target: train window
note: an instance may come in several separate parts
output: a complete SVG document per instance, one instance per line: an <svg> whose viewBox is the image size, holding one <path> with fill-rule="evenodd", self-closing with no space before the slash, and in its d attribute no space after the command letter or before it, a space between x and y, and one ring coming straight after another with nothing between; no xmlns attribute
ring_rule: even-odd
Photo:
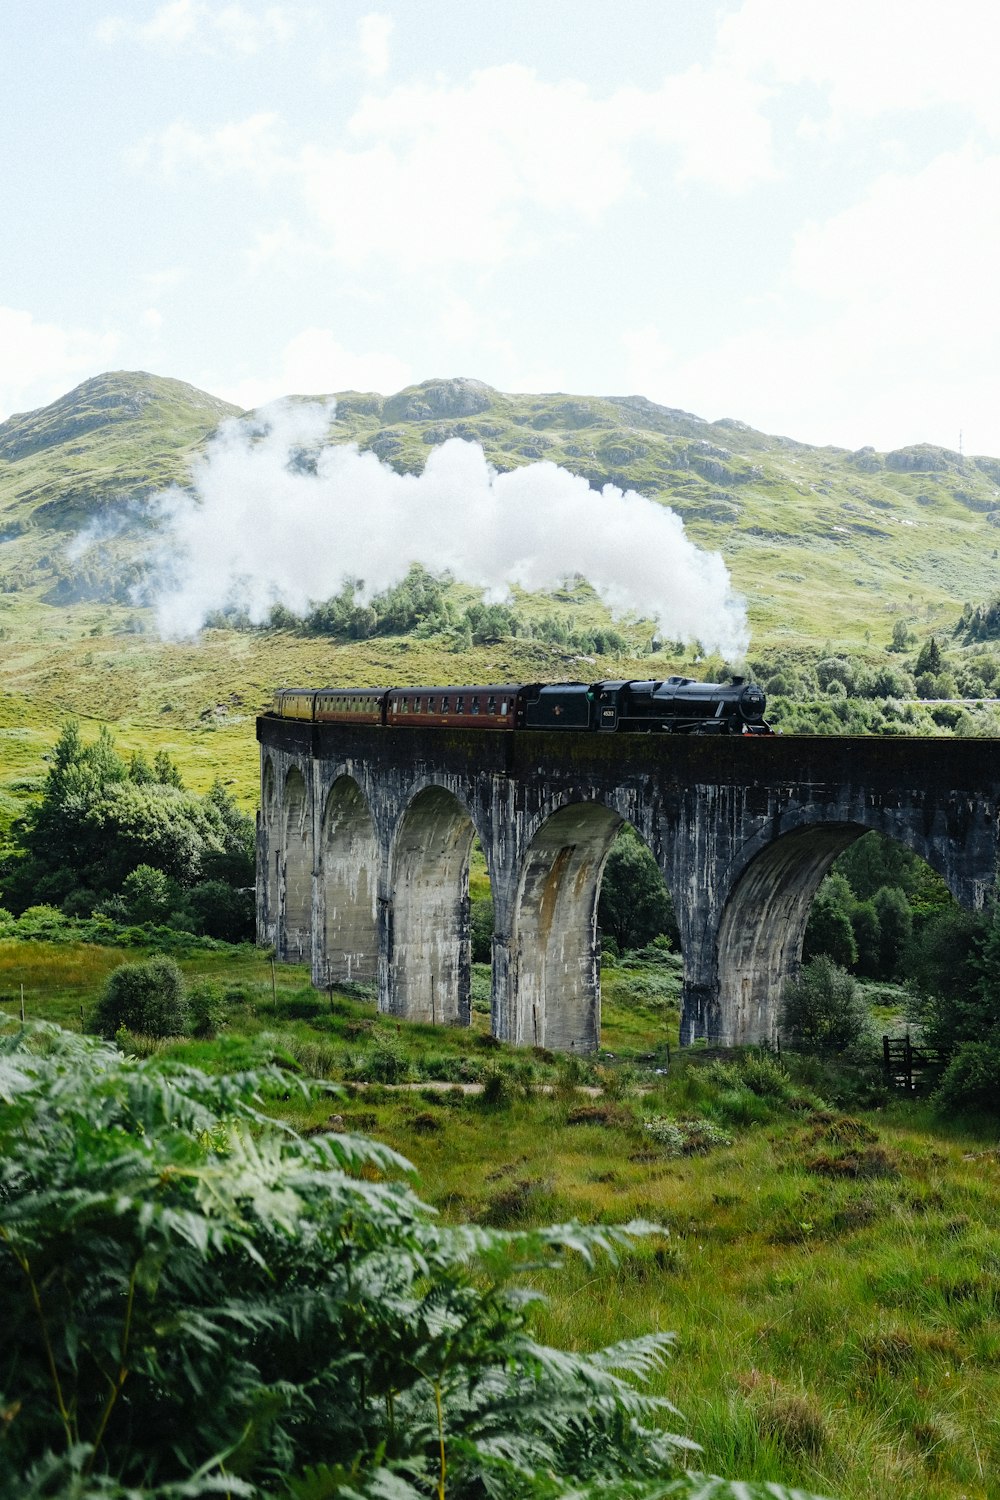
<svg viewBox="0 0 1000 1500"><path fill-rule="evenodd" d="M421 698L418 696L413 699L413 711L418 714L421 710Z"/></svg>
<svg viewBox="0 0 1000 1500"><path fill-rule="evenodd" d="M477 716L480 712L480 701L478 696L473 696L471 702L471 713Z"/></svg>
<svg viewBox="0 0 1000 1500"><path fill-rule="evenodd" d="M507 712L507 700L502 700L501 705L500 712L502 716L506 716Z"/></svg>
<svg viewBox="0 0 1000 1500"><path fill-rule="evenodd" d="M441 704L441 713L447 713L450 711L450 699L449 695L442 695Z"/></svg>
<svg viewBox="0 0 1000 1500"><path fill-rule="evenodd" d="M464 696L458 696L456 699L455 712L459 714L464 713Z"/></svg>
<svg viewBox="0 0 1000 1500"><path fill-rule="evenodd" d="M433 713L435 710L435 698L432 696L428 696L426 708L428 713Z"/></svg>
<svg viewBox="0 0 1000 1500"><path fill-rule="evenodd" d="M487 712L490 714L496 714L496 700L494 695L490 695L488 699Z"/></svg>

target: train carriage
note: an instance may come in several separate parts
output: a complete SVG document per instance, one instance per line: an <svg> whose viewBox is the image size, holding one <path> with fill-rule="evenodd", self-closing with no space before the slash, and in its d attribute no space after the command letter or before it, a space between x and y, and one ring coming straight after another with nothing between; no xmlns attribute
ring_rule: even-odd
<svg viewBox="0 0 1000 1500"><path fill-rule="evenodd" d="M327 688L318 690L316 697L316 721L325 722L381 725L384 721L385 699L390 690L386 687L378 688L343 689Z"/></svg>
<svg viewBox="0 0 1000 1500"><path fill-rule="evenodd" d="M522 727L523 721L520 710L521 688L511 683L474 686L429 686L391 689L386 696L385 724L389 727L451 726L481 729L510 730Z"/></svg>
<svg viewBox="0 0 1000 1500"><path fill-rule="evenodd" d="M279 718L313 721L315 717L315 703L317 695L315 689L285 688L276 691L273 702L273 714Z"/></svg>

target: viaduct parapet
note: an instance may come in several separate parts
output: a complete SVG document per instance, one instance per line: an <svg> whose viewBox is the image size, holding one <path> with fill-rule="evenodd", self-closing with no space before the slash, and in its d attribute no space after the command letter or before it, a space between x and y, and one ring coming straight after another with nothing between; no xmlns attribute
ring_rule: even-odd
<svg viewBox="0 0 1000 1500"><path fill-rule="evenodd" d="M1000 828L1000 740L808 737L713 737L401 729L300 723L260 717L261 775L257 876L258 937L284 960L308 962L314 984L375 983L380 1011L414 1020L468 1024L471 969L469 862L474 837L481 841L491 882L495 919L492 965L492 1030L503 1041L588 1053L599 1046L600 960L596 914L603 866L620 826L628 820L648 844L670 889L681 934L684 966L681 1037L734 1044L774 1040L781 989L799 970L806 918L817 887L838 854L863 833L876 829L912 849L940 873L961 905L980 909L994 883Z"/></svg>

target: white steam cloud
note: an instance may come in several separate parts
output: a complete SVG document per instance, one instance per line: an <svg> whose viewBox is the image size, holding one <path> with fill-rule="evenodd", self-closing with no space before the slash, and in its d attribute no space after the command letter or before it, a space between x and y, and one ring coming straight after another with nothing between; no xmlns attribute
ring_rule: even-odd
<svg viewBox="0 0 1000 1500"><path fill-rule="evenodd" d="M492 601L504 599L514 584L528 591L551 590L575 574L583 575L614 614L652 618L664 638L696 641L734 661L745 652L748 641L746 612L721 557L695 547L676 513L636 493L608 485L596 493L584 479L546 461L499 474L489 466L479 445L453 438L431 451L422 475L400 475L376 457L351 445L322 445L332 416L330 404L281 402L249 419L226 422L192 471L193 495L176 489L162 497L165 548L155 603L160 633L176 638L195 634L210 613L228 605L241 605L254 621L263 621L276 601L298 612L338 591L346 579L363 579L365 599L400 582L413 562L473 584ZM315 464L300 462L303 451L315 456Z"/></svg>

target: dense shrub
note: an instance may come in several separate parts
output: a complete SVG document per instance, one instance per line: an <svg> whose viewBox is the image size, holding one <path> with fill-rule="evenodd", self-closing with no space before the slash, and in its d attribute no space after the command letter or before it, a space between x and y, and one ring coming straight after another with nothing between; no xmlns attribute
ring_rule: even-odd
<svg viewBox="0 0 1000 1500"><path fill-rule="evenodd" d="M644 1123L646 1132L670 1156L675 1157L708 1153L714 1148L731 1146L733 1139L710 1120L699 1118L675 1119L664 1116L656 1116Z"/></svg>
<svg viewBox="0 0 1000 1500"><path fill-rule="evenodd" d="M99 908L116 920L135 923L162 922L182 907L181 891L203 883L222 882L235 888L250 888L255 880L253 820L241 813L220 782L202 797L184 789L176 766L162 750L150 765L141 754L127 759L118 752L107 728L91 744L83 744L76 721L68 722L56 744L40 800L13 829L19 846L0 865L0 885L5 903L15 913L37 904L60 906L67 914L84 915ZM219 923L235 930L228 909ZM206 919L201 930L212 931ZM245 922L239 936L247 935Z"/></svg>
<svg viewBox="0 0 1000 1500"><path fill-rule="evenodd" d="M192 987L187 996L187 1015L192 1035L201 1038L213 1038L225 1024L227 1011L225 1003L219 993L217 987L209 983L201 983Z"/></svg>
<svg viewBox="0 0 1000 1500"><path fill-rule="evenodd" d="M121 965L110 974L92 1017L93 1028L102 1036L112 1038L120 1029L155 1037L182 1035L187 1027L188 1017L183 976L177 964L170 958L156 957L143 962Z"/></svg>
<svg viewBox="0 0 1000 1500"><path fill-rule="evenodd" d="M946 1114L956 1110L972 1109L987 1112L995 1115L1000 1114L1000 1038L995 1034L982 1041L969 1040L961 1043L950 1059L935 1094L935 1104Z"/></svg>
<svg viewBox="0 0 1000 1500"><path fill-rule="evenodd" d="M782 1035L804 1050L823 1055L843 1052L864 1042L870 1031L868 1011L859 987L853 977L826 956L822 955L805 964L798 979L786 985L781 1004L780 1021Z"/></svg>

